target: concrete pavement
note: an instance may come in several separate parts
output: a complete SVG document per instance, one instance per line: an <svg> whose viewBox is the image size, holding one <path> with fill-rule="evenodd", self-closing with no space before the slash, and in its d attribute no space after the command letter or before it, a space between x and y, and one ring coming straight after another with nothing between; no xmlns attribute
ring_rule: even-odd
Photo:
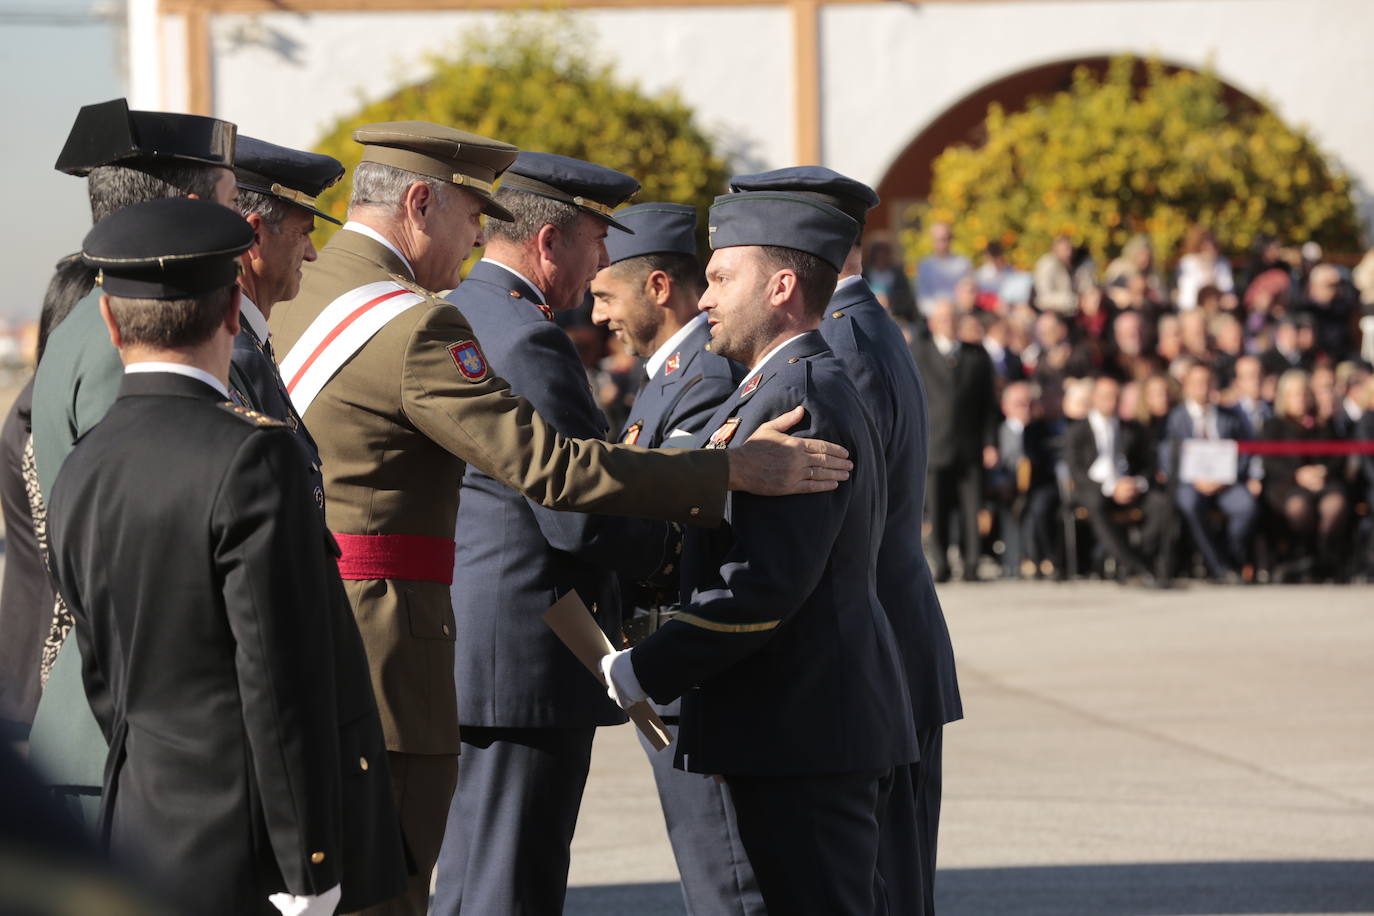
<svg viewBox="0 0 1374 916"><path fill-rule="evenodd" d="M1374 589L1363 587L1195 587L1154 593L1101 583L992 583L948 586L941 591L958 655L967 719L946 729L940 888L941 916L1218 916L1374 913ZM629 728L601 730L574 848L567 913L590 916L681 914L683 909L649 769Z"/></svg>

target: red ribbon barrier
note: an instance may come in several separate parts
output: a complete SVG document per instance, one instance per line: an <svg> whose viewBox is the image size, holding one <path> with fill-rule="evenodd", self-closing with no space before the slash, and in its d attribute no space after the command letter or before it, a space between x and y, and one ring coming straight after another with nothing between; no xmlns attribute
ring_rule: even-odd
<svg viewBox="0 0 1374 916"><path fill-rule="evenodd" d="M1333 456L1374 454L1374 440L1237 440L1237 451L1242 454L1269 456Z"/></svg>

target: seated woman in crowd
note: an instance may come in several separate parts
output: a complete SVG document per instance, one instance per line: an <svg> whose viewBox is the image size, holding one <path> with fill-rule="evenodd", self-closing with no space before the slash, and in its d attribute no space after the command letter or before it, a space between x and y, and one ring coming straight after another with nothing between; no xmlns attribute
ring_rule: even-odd
<svg viewBox="0 0 1374 916"><path fill-rule="evenodd" d="M1295 455L1291 456L1265 456L1264 461L1264 495L1272 510L1284 519L1292 533L1303 542L1305 554L1313 557L1318 576L1330 577L1341 568L1339 558L1345 556L1340 544L1349 520L1349 501L1343 482L1344 458ZM1308 374L1297 369L1287 371L1279 378L1274 405L1274 416L1265 423L1262 438L1267 440L1290 441L1330 440L1336 437L1329 421L1316 419L1314 399Z"/></svg>

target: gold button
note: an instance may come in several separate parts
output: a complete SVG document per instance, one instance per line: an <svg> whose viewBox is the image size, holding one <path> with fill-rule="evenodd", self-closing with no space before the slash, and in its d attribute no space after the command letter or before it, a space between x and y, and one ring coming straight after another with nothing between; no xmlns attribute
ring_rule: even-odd
<svg viewBox="0 0 1374 916"><path fill-rule="evenodd" d="M843 317L843 312L839 311L832 312L832 318L838 318Z"/></svg>
<svg viewBox="0 0 1374 916"><path fill-rule="evenodd" d="M798 362L800 358L798 357L793 357L788 360L789 365L790 364L794 364Z"/></svg>
<svg viewBox="0 0 1374 916"><path fill-rule="evenodd" d="M361 771L367 771L369 768L368 760L364 757L360 757L359 763Z"/></svg>
<svg viewBox="0 0 1374 916"><path fill-rule="evenodd" d="M689 516L695 517L699 516L700 512L700 507L691 507L689 511Z"/></svg>
<svg viewBox="0 0 1374 916"><path fill-rule="evenodd" d="M310 857L312 864L319 864L323 862L325 858L325 853L316 851Z"/></svg>
<svg viewBox="0 0 1374 916"><path fill-rule="evenodd" d="M450 635L450 627L446 624L442 624L442 631L445 636Z"/></svg>

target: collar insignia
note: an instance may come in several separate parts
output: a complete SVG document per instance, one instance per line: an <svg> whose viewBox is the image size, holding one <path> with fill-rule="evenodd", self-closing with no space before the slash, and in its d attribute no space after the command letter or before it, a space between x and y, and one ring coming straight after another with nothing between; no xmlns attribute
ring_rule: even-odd
<svg viewBox="0 0 1374 916"><path fill-rule="evenodd" d="M759 387L762 378L761 373L753 377L745 386L740 395L741 400L751 394Z"/></svg>
<svg viewBox="0 0 1374 916"><path fill-rule="evenodd" d="M670 375L680 368L680 350L668 358L665 364L665 376Z"/></svg>
<svg viewBox="0 0 1374 916"><path fill-rule="evenodd" d="M553 320L553 313L551 308L543 304L537 304L537 307L544 316L546 320L551 321Z"/></svg>

